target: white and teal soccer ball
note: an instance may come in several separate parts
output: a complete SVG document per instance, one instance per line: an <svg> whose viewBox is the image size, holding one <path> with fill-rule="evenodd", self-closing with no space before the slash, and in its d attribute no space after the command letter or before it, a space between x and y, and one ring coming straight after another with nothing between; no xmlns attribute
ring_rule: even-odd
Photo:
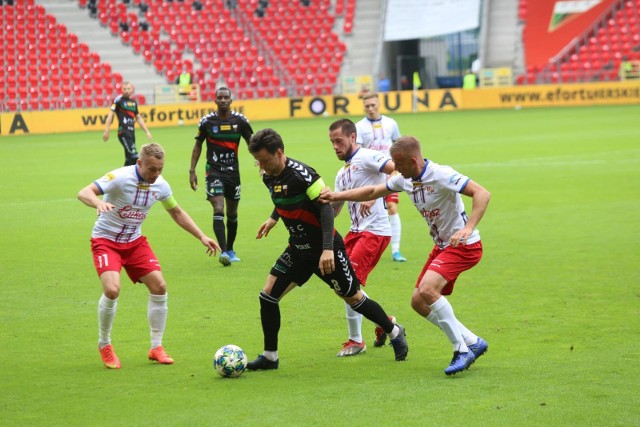
<svg viewBox="0 0 640 427"><path fill-rule="evenodd" d="M238 346L231 344L224 346L217 350L214 356L213 363L214 368L219 375L226 378L236 378L242 375L245 370L247 363L247 358L245 352Z"/></svg>

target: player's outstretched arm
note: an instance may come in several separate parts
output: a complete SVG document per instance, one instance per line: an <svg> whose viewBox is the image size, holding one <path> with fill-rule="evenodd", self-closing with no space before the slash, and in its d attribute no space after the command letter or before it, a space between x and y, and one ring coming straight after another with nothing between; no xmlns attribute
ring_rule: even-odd
<svg viewBox="0 0 640 427"><path fill-rule="evenodd" d="M319 200L321 203L325 203L345 201L365 201L374 200L392 193L392 191L388 190L385 183L375 186L367 186L344 191L338 192L332 192L329 188L325 188L320 192Z"/></svg>
<svg viewBox="0 0 640 427"><path fill-rule="evenodd" d="M179 205L176 205L167 211L176 223L195 237L200 240L205 247L207 247L207 252L209 256L214 255L221 249L217 242L203 233L188 214L187 212L181 209Z"/></svg>

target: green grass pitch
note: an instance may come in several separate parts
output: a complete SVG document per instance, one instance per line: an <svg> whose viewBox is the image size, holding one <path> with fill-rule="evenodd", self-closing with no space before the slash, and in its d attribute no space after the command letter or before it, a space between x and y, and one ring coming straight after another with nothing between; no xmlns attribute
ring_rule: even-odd
<svg viewBox="0 0 640 427"><path fill-rule="evenodd" d="M266 239L255 240L256 231L273 208L245 146L241 150L242 194L236 250L242 262L227 269L206 256L199 242L175 225L161 207L154 208L143 228L162 264L169 291L169 315L164 345L177 362L172 366L152 365L148 360L147 290L124 279L112 339L124 367L116 372L102 367L97 350L97 302L101 291L90 257L89 236L96 214L76 200L76 191L122 163L123 154L114 132L108 144L101 141L101 132L0 138L0 251L0 423L4 426L54 426L376 425L565 425L624 426L640 424L640 336L640 144L640 105L631 106L511 110L395 115L403 134L420 138L425 156L467 174L492 192L492 201L479 227L486 252L480 265L460 277L451 301L459 319L489 342L490 350L470 370L449 379L442 373L451 358L450 346L443 334L413 312L408 302L417 276L432 245L426 226L406 197L401 195L402 251L409 260L405 265L391 262L389 250L370 277L366 291L406 327L410 351L406 363L394 362L392 348L373 348L373 326L365 320L362 327L369 347L364 355L351 358L334 357L347 335L342 302L317 278L288 295L281 303L280 370L246 373L239 379L221 379L211 367L214 350L229 342L241 346L252 360L262 349L258 294L271 266L287 242L281 224ZM195 126L150 129L168 153L165 171L177 200L210 236L213 212L202 190L195 193L188 186L188 172ZM315 167L331 187L339 165L328 140L329 118L252 123L254 130L272 126L284 136L287 154ZM344 235L348 219L343 212L335 224ZM203 180L203 156L198 165L199 178Z"/></svg>

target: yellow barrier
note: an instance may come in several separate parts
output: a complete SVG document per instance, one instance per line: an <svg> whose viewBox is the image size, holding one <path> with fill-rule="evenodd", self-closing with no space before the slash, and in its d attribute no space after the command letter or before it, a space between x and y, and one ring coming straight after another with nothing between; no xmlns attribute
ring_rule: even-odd
<svg viewBox="0 0 640 427"><path fill-rule="evenodd" d="M640 82L624 81L626 82L615 82L580 84L545 85L527 86L520 86L492 88L483 88L472 91L463 91L461 105L463 109L487 109L504 108L574 106L624 104L631 104L640 103Z"/></svg>
<svg viewBox="0 0 640 427"><path fill-rule="evenodd" d="M602 83L503 87L497 88L479 88L474 90L448 89L418 91L415 100L413 91L388 92L381 94L381 112L391 114L400 113L449 111L467 109L479 109L619 104L640 103L640 81ZM235 101L232 106L251 120L272 120L329 116L338 117L363 115L362 101L357 94L344 95ZM105 108L94 109L0 113L0 135L42 134L83 131L103 131L109 109ZM192 103L186 104L139 106L140 112L151 130L157 127L197 124L200 119L215 108L214 103Z"/></svg>

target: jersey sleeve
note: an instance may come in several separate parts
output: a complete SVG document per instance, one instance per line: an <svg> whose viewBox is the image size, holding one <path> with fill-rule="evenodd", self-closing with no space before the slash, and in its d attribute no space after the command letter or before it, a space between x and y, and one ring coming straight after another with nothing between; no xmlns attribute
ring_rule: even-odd
<svg viewBox="0 0 640 427"><path fill-rule="evenodd" d="M253 130L247 119L243 120L242 132L242 136L246 143L249 144L251 136L254 134Z"/></svg>
<svg viewBox="0 0 640 427"><path fill-rule="evenodd" d="M413 186L411 182L399 173L395 173L386 181L386 185L389 190L395 192L407 191L411 191Z"/></svg>
<svg viewBox="0 0 640 427"><path fill-rule="evenodd" d="M439 184L451 191L459 193L463 191L468 182L469 182L470 178L458 172L449 166L441 166L438 170L436 174L436 179Z"/></svg>
<svg viewBox="0 0 640 427"><path fill-rule="evenodd" d="M201 142L205 139L206 135L205 128L206 120L206 116L199 121L197 131L195 136L194 137L197 141Z"/></svg>
<svg viewBox="0 0 640 427"><path fill-rule="evenodd" d="M390 159L390 158L383 153L373 150L368 150L366 154L365 168L369 171L375 173L380 173Z"/></svg>
<svg viewBox="0 0 640 427"><path fill-rule="evenodd" d="M397 122L396 123L394 119L394 124L391 140L395 142L401 136Z"/></svg>
<svg viewBox="0 0 640 427"><path fill-rule="evenodd" d="M123 175L117 173L117 169L113 171L109 172L104 175L100 178L94 182L99 188L101 194L106 194L116 185L118 181L118 177Z"/></svg>
<svg viewBox="0 0 640 427"><path fill-rule="evenodd" d="M163 179L161 183L160 191L158 197L158 201L163 202L165 202L172 198L172 191L171 187L167 181Z"/></svg>
<svg viewBox="0 0 640 427"><path fill-rule="evenodd" d="M360 122L359 122L357 123L356 124L356 144L361 145L363 144L362 131L362 127L360 124Z"/></svg>

